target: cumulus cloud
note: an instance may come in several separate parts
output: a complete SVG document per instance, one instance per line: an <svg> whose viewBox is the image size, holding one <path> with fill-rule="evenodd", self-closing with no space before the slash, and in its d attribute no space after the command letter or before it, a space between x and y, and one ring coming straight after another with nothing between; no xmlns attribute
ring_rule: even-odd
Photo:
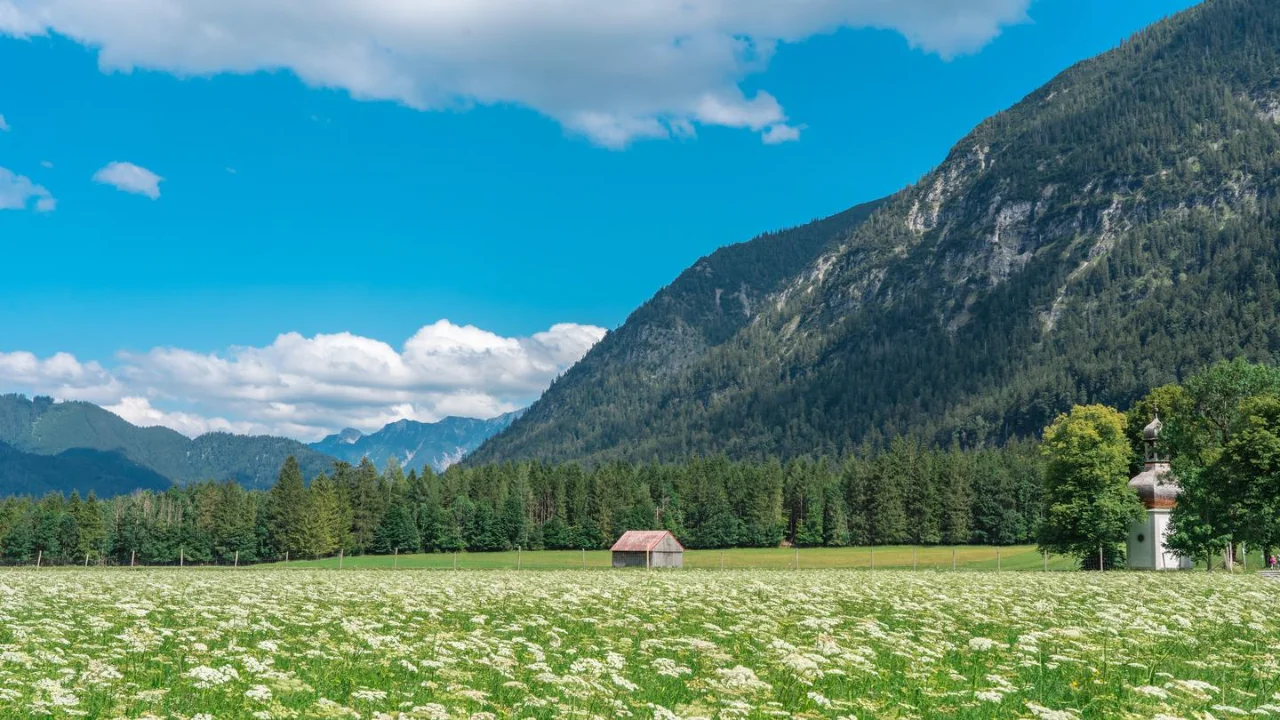
<svg viewBox="0 0 1280 720"><path fill-rule="evenodd" d="M240 434L271 434L272 428L250 422L235 422L219 417L206 417L193 413L177 411L167 411L153 407L147 397L125 396L115 403L103 407L133 424L144 427L163 426L188 436L194 437L211 432L228 432Z"/></svg>
<svg viewBox="0 0 1280 720"><path fill-rule="evenodd" d="M123 385L98 362L81 362L72 355L61 353L42 359L29 352L0 353L0 387L4 387L71 400L81 400L101 403L114 401L124 390Z"/></svg>
<svg viewBox="0 0 1280 720"><path fill-rule="evenodd" d="M121 191L146 196L154 200L160 197L159 183L164 179L151 171L129 162L111 162L96 172L93 177L93 181L112 186Z"/></svg>
<svg viewBox="0 0 1280 720"><path fill-rule="evenodd" d="M0 210L23 210L34 207L37 212L50 212L56 208L56 200L48 190L27 177L19 175L8 169L0 166Z"/></svg>
<svg viewBox="0 0 1280 720"><path fill-rule="evenodd" d="M7 132L11 129L4 116L0 113L0 132Z"/></svg>
<svg viewBox="0 0 1280 720"><path fill-rule="evenodd" d="M897 31L915 47L947 57L981 48L1006 25L1025 21L1029 0L659 0L620 2L613 0L366 0L362 2L297 2L293 0L129 0L0 0L0 32L19 37L56 33L97 49L103 70L156 69L184 76L288 70L312 86L343 89L358 99L391 100L419 109L452 109L472 104L514 103L536 110L603 146L621 147L636 139L688 136L695 125L720 125L765 133L775 126L791 127L781 105L766 91L748 97L741 89L742 80L765 69L778 46L849 26ZM789 131L771 132L776 140Z"/></svg>
<svg viewBox="0 0 1280 720"><path fill-rule="evenodd" d="M347 426L370 432L401 418L430 422L449 415L488 418L531 403L553 379L581 358L606 332L598 327L565 323L527 337L507 337L472 326L462 326L443 320L421 328L398 349L382 341L347 333L306 336L287 332L265 347L234 347L214 354L162 347L141 354L121 353L112 369L62 353L43 360L27 352L0 353L0 388L96 402L135 424L166 426L192 436L215 430L241 433L285 435L311 441Z"/></svg>

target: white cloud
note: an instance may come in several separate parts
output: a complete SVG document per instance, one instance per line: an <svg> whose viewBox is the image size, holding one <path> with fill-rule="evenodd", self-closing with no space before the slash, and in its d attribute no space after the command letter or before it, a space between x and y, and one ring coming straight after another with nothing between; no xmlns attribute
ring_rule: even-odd
<svg viewBox="0 0 1280 720"><path fill-rule="evenodd" d="M448 415L490 418L531 403L552 380L579 359L605 334L602 328L565 323L527 337L506 337L472 326L461 326L442 320L420 329L397 350L382 341L346 333L305 336L285 333L266 347L234 347L219 353L200 353L178 348L157 348L142 354L120 353L117 366L109 370L95 362L82 363L71 355L61 354L42 360L28 352L0 353L0 388L95 402L136 424L163 425L192 436L215 430L244 433L279 434L310 441L349 425L368 432L401 418L430 422Z"/></svg>
<svg viewBox="0 0 1280 720"><path fill-rule="evenodd" d="M125 396L113 405L104 405L105 409L121 417L132 424L143 427L164 426L190 437L194 437L211 432L228 432L240 434L264 434L270 432L270 428L247 422L233 422L221 417L207 418L197 414L176 411L170 412L153 407L147 397Z"/></svg>
<svg viewBox="0 0 1280 720"><path fill-rule="evenodd" d="M160 197L159 182L164 181L162 177L147 169L128 162L111 162L96 172L93 177L93 181L112 186L121 191L136 194L144 195L154 200Z"/></svg>
<svg viewBox="0 0 1280 720"><path fill-rule="evenodd" d="M365 0L361 2L274 0L129 0L0 0L0 32L21 37L55 32L97 49L103 70L155 69L185 76L287 69L312 86L343 89L358 99L393 100L418 109L451 109L472 104L513 103L531 108L602 145L619 148L638 138L688 136L695 125L720 125L759 131L788 123L784 111L771 94L762 91L749 98L741 90L742 80L765 69L778 46L849 26L895 30L913 46L946 57L979 49L1009 24L1025 21L1029 0L465 0Z"/></svg>
<svg viewBox="0 0 1280 720"><path fill-rule="evenodd" d="M113 375L97 362L82 363L70 354L61 353L42 359L29 352L0 353L0 387L26 391L36 394L51 395L66 400L82 400L101 403L114 401L124 390L123 386Z"/></svg>
<svg viewBox="0 0 1280 720"><path fill-rule="evenodd" d="M0 166L0 210L24 210L33 206L37 212L48 212L56 209L56 200L47 189L28 178Z"/></svg>
<svg viewBox="0 0 1280 720"><path fill-rule="evenodd" d="M41 161L41 166L47 169L52 169L55 165L50 161Z"/></svg>
<svg viewBox="0 0 1280 720"><path fill-rule="evenodd" d="M7 132L11 129L4 116L0 113L0 132Z"/></svg>
<svg viewBox="0 0 1280 720"><path fill-rule="evenodd" d="M780 124L769 127L763 134L762 139L765 144L779 144L798 140L803 126L797 127L789 126L784 124Z"/></svg>

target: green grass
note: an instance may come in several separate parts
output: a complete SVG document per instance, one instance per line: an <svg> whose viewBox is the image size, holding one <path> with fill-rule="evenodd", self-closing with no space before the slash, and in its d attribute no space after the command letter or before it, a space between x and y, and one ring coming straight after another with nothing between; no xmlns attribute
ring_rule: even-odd
<svg viewBox="0 0 1280 720"><path fill-rule="evenodd" d="M958 570L1006 570L1039 571L1045 569L1044 558L1034 546L987 547L983 546L884 546L873 548L804 548L797 550L785 548L711 550L690 550L685 553L684 566L691 569L793 569L798 561L800 569L872 569L890 569L951 570L954 564ZM458 553L455 560L457 569L510 569L537 570L564 569L602 569L611 567L611 554L607 551L531 551L527 552ZM396 557L376 555L343 557L342 568L454 569L454 554L407 554ZM308 568L338 568L338 557L292 562L287 567ZM1078 566L1073 559L1062 556L1049 556L1048 570L1074 570Z"/></svg>

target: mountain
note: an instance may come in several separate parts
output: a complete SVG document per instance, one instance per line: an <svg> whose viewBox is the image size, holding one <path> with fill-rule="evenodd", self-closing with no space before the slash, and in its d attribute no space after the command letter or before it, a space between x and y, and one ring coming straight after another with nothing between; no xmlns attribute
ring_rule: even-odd
<svg viewBox="0 0 1280 720"><path fill-rule="evenodd" d="M212 479L221 480L233 479L250 488L263 488L271 485L285 459L290 455L297 457L307 478L331 468L332 459L296 441L283 438L212 433L191 439L164 427L140 428L93 404L82 402L56 402L46 397L29 398L12 394L0 396L0 442L23 454L65 458L69 453L80 460L82 468L87 468L91 458L110 460L99 470L116 478L122 470L112 464L124 459L175 483ZM0 459L0 477L5 477L9 455ZM66 483L80 482L80 476L68 476ZM98 455L84 453L97 450Z"/></svg>
<svg viewBox="0 0 1280 720"><path fill-rule="evenodd" d="M161 491L173 485L167 478L130 460L121 454L87 449L70 449L55 455L41 455L22 452L0 441L0 497L19 495L41 496L49 492L69 493L74 490L86 495L91 491L105 497L129 493L139 489Z"/></svg>
<svg viewBox="0 0 1280 720"><path fill-rule="evenodd" d="M349 428L310 445L313 450L356 464L366 456L379 467L385 467L389 459L396 458L406 471L411 469L420 471L427 466L438 472L459 461L490 437L506 428L522 414L522 410L484 420L455 417L447 417L435 423L424 423L407 420L401 420L387 425L377 432L367 436L354 429Z"/></svg>
<svg viewBox="0 0 1280 720"><path fill-rule="evenodd" d="M1280 361L1280 4L1271 0L1210 0L1140 32L1110 52L1080 63L968 133L933 172L865 212L861 208L791 231L765 236L702 259L637 311L562 377L512 426L476 451L469 463L535 457L547 460L672 459L719 452L742 458L840 452L906 432L971 445L1035 434L1071 403L1099 401L1125 406L1153 386L1174 381L1223 356Z"/></svg>

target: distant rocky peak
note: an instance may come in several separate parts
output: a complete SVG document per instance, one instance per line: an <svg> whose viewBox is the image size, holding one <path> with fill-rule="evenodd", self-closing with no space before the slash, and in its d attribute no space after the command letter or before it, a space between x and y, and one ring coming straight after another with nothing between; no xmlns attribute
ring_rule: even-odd
<svg viewBox="0 0 1280 720"><path fill-rule="evenodd" d="M357 443L364 435L359 430L352 428L344 428L339 434L338 439L340 443L349 445Z"/></svg>

